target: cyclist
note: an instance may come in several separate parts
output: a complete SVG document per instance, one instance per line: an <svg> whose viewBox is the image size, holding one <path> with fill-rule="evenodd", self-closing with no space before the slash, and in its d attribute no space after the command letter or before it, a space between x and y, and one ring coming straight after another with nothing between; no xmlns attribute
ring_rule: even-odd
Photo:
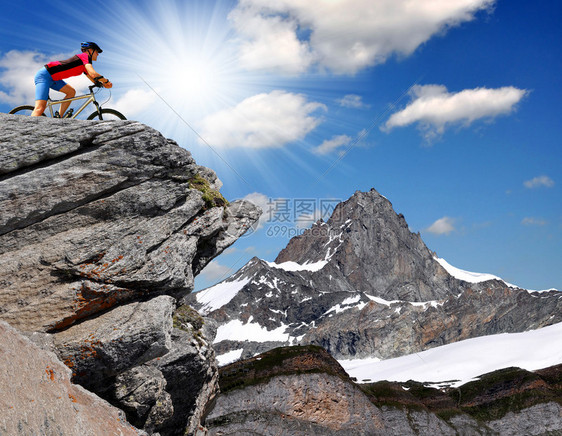
<svg viewBox="0 0 562 436"><path fill-rule="evenodd" d="M74 56L66 60L49 62L42 68L37 73L35 77L36 93L35 108L30 116L38 116L42 115L46 107L50 88L65 94L65 99L74 97L76 93L75 89L62 80L73 76L77 76L83 73L93 82L98 81L106 88L112 88L112 83L96 72L92 66L92 62L96 60L102 50L95 42L81 42L81 53ZM59 116L62 118L65 112L69 106L71 102L66 102L61 105Z"/></svg>

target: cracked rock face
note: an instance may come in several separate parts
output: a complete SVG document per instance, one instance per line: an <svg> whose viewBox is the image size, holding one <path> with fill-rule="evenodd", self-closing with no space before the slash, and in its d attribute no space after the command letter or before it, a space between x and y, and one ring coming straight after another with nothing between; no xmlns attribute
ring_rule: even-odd
<svg viewBox="0 0 562 436"><path fill-rule="evenodd" d="M223 202L211 200L197 188L203 184L207 190L218 191L221 183L212 170L197 165L189 152L151 128L133 121L98 121L54 120L0 114L0 320L25 333L36 343L53 352L71 369L73 382L80 384L121 409L135 426L160 435L191 434L196 431L210 401L216 396L218 374L213 350L210 346L214 333L212 320L207 321L178 306L178 299L191 292L194 277L215 257L234 242L260 217L260 209L247 201Z"/></svg>
<svg viewBox="0 0 562 436"><path fill-rule="evenodd" d="M207 207L200 191L190 188L189 181L198 174L207 177L211 188L220 188L220 182L212 171L197 165L189 153L155 131L137 122L89 122L65 121L55 124L50 120L1 115L0 152L3 158L0 164L0 318L24 331L55 331L66 327L81 319L131 300L156 294L185 295L193 289L193 275L201 270L209 261L237 239L260 215L256 206L240 200L227 207Z"/></svg>
<svg viewBox="0 0 562 436"><path fill-rule="evenodd" d="M2 412L0 418L0 433L4 435L44 435L67 434L94 436L102 434L139 435L147 434L131 426L125 419L123 412L80 386L72 384L70 380L70 370L58 360L54 354L41 349L6 323L0 321L0 366L2 373L0 380L0 408Z"/></svg>
<svg viewBox="0 0 562 436"><path fill-rule="evenodd" d="M452 389L435 389L426 383L410 382L400 383L387 381L358 385L349 378L343 369L325 350L316 345L279 348L220 368L221 393L205 421L211 435L241 434L264 435L382 435L476 435L497 436L520 435L559 435L562 427L560 399L562 364L536 371L528 371L513 367L484 374L470 382Z"/></svg>
<svg viewBox="0 0 562 436"><path fill-rule="evenodd" d="M469 434L491 435L484 425L479 425L474 419L458 410L458 416L462 421L460 432L428 409L420 400L403 389L401 385L389 383L384 389L363 390L350 379L342 368L326 351L314 346L279 348L244 361L240 361L221 368L221 393L205 421L211 435L239 434L323 436L334 435L408 435L431 434L446 435ZM376 397L381 393L392 396L392 401L382 401ZM468 426L473 426L477 431L470 433L463 431Z"/></svg>

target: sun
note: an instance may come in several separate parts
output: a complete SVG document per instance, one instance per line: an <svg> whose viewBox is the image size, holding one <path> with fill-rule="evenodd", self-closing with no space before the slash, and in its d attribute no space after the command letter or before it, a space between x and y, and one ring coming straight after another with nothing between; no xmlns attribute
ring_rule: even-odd
<svg viewBox="0 0 562 436"><path fill-rule="evenodd" d="M218 87L220 82L217 81L217 74L210 63L199 60L197 60L179 69L179 74L176 80L181 83L180 88L181 93L188 98L194 98L199 100L203 97L208 96L212 91Z"/></svg>
<svg viewBox="0 0 562 436"><path fill-rule="evenodd" d="M150 2L150 8L138 8L134 2L119 2L120 12L115 15L126 14L128 18L126 27L121 23L106 23L104 31L112 49L107 51L112 57L108 62L116 65L123 74L122 86L126 80L130 89L140 89L158 94L158 99L163 100L189 122L195 123L209 114L234 104L252 94L256 88L255 77L240 68L230 26L227 17L231 4L227 2L190 2L168 1Z"/></svg>
<svg viewBox="0 0 562 436"><path fill-rule="evenodd" d="M210 105L218 105L217 101L228 92L225 85L229 80L228 73L222 75L218 65L222 59L212 59L207 56L199 54L188 54L180 60L172 62L167 66L158 72L158 75L165 79L160 81L160 86L168 89L174 96L199 107Z"/></svg>

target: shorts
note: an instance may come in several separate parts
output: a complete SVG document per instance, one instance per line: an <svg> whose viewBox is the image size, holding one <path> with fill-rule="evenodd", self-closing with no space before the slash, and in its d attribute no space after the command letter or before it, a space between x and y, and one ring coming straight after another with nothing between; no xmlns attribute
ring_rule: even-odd
<svg viewBox="0 0 562 436"><path fill-rule="evenodd" d="M49 89L53 89L59 91L66 85L66 81L60 80L54 81L51 76L45 67L44 67L39 70L35 76L34 81L36 86L35 97L36 100L48 100L49 94Z"/></svg>

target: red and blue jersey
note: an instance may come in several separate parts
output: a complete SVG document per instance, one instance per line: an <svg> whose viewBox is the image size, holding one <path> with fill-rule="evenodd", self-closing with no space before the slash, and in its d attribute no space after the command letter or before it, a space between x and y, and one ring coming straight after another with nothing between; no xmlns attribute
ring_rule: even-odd
<svg viewBox="0 0 562 436"><path fill-rule="evenodd" d="M86 72L85 65L92 63L87 52L83 52L72 57L66 60L50 62L44 66L55 81L64 79L70 77L79 75Z"/></svg>

